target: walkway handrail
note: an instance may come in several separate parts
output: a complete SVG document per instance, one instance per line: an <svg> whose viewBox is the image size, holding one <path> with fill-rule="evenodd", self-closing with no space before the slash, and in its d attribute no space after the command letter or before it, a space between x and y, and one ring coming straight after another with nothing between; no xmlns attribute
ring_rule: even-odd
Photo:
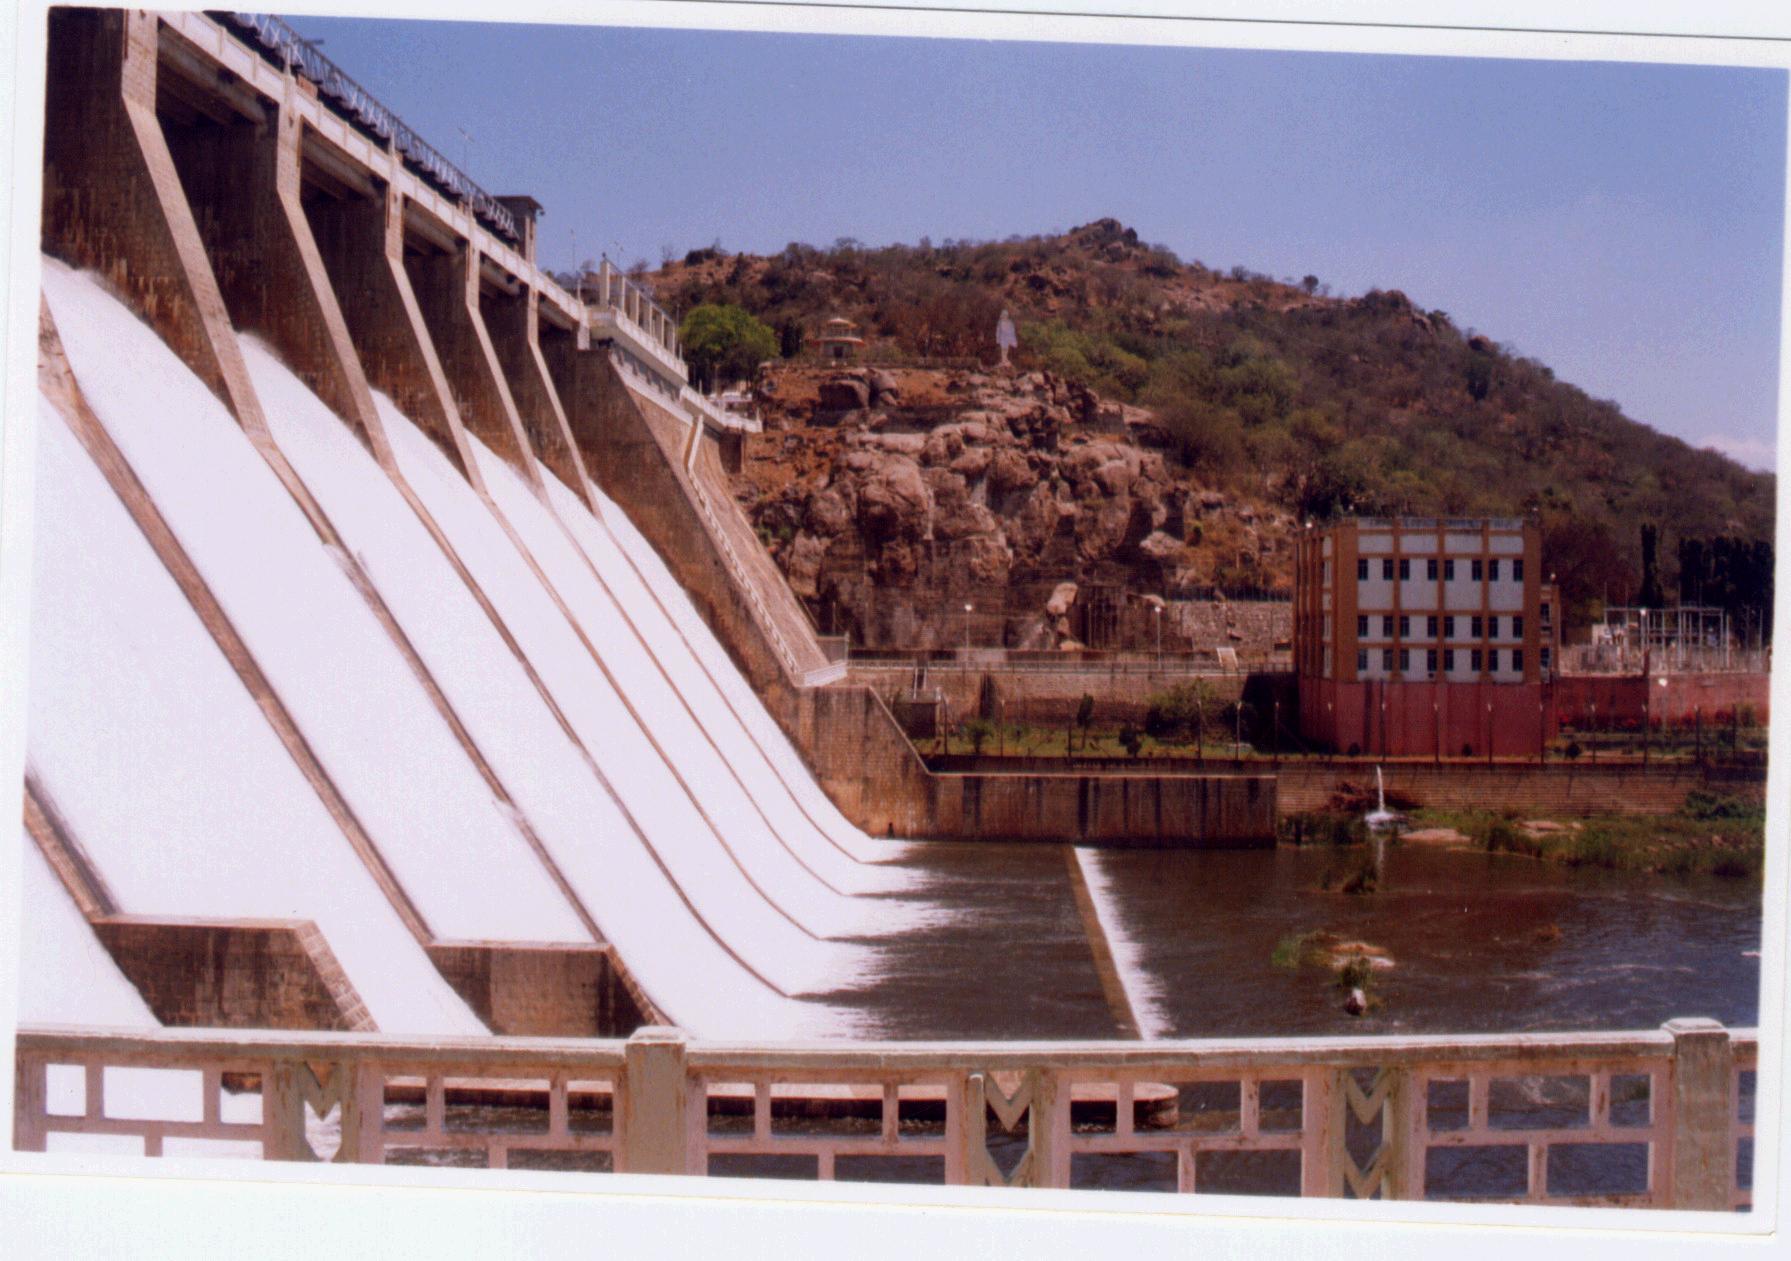
<svg viewBox="0 0 1791 1261"><path fill-rule="evenodd" d="M251 36L263 52L271 55L318 87L320 97L355 124L390 145L442 191L465 202L486 225L513 243L521 239L514 213L462 171L286 22L269 14L230 12L220 15L238 30Z"/></svg>
<svg viewBox="0 0 1791 1261"><path fill-rule="evenodd" d="M690 421L682 457L686 479L710 535L756 614L757 619L793 682L803 687L822 686L845 676L845 663L830 663L805 672L752 576L733 545L694 468L703 424L701 416L694 411L686 411Z"/></svg>
<svg viewBox="0 0 1791 1261"><path fill-rule="evenodd" d="M16 1037L15 1148L42 1152L59 1133L135 1136L153 1157L170 1138L259 1143L263 1159L317 1160L306 1125L306 1104L321 1119L342 1108L336 1162L383 1163L392 1149L477 1152L502 1169L513 1151L598 1153L623 1172L705 1173L713 1157L809 1158L819 1179L833 1179L842 1161L897 1156L938 1161L949 1184L1071 1186L1074 1156L1171 1153L1179 1190L1196 1190L1200 1156L1223 1152L1297 1153L1299 1195L1411 1199L1448 1197L1440 1170L1466 1148L1522 1151L1506 1199L1551 1204L1596 1203L1728 1211L1752 1202L1737 1156L1754 1134L1749 1078L1758 1063L1758 1032L1687 1018L1653 1031L1140 1042L743 1043L693 1040L675 1028L647 1027L624 1039L486 1038L404 1039L378 1034L180 1029L141 1031L22 1026ZM175 1101L170 1116L108 1110L109 1068L179 1069L199 1077L197 1096ZM985 1110L1027 1145L1010 1177L994 1162ZM1587 1190L1587 1148L1606 1147L1627 1189ZM1220 1088L1237 1102L1221 1112L1178 1113L1181 1087ZM811 1110L815 1100L850 1122L772 1129L779 1106ZM711 1132L707 1114L745 1109L752 1121ZM231 1095L258 1092L260 1109L229 1107ZM1555 1147L1572 1149L1556 1177L1549 1162ZM540 1124L517 1124L516 1109L537 1109ZM480 1112L492 1102L506 1104L502 1119Z"/></svg>

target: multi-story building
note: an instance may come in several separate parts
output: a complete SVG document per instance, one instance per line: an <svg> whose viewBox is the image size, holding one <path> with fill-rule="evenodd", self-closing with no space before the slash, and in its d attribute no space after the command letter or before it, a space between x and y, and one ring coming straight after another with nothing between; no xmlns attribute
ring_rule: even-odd
<svg viewBox="0 0 1791 1261"><path fill-rule="evenodd" d="M1555 729L1548 688L1558 659L1557 598L1542 572L1539 527L1519 519L1358 518L1302 534L1296 549L1294 648L1302 736L1312 744L1340 751L1400 756L1536 756Z"/></svg>

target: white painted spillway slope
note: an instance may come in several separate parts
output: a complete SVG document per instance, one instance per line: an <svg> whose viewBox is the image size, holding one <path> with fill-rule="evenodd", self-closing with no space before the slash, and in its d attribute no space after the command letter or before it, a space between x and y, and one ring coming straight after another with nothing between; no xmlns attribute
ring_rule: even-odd
<svg viewBox="0 0 1791 1261"><path fill-rule="evenodd" d="M824 1013L780 999L729 956L684 907L637 841L595 761L560 721L526 669L396 486L337 417L265 348L252 340L245 343L246 360L276 440L356 555L500 781L605 939L617 945L639 984L667 1014L694 1029L809 1027ZM542 682L557 678L576 693L591 685L589 655L568 629L557 641L541 628L564 622L488 509L421 434L380 399L391 441L407 451L407 479L520 647L550 660L546 668L530 660ZM811 973L780 967L796 983L824 984L836 959L822 958ZM600 728L607 743L615 729Z"/></svg>
<svg viewBox="0 0 1791 1261"><path fill-rule="evenodd" d="M729 716L698 669L670 675L661 667L679 648L670 626L654 625L655 611L642 592L618 592L607 585L596 566L554 511L533 494L514 470L475 442L475 453L494 498L577 621L589 642L600 647L603 666L661 765L674 773L671 789L684 789L693 824L703 825L751 883L804 927L817 935L835 937L906 927L917 918L918 909L884 899L857 898L828 883L780 837L714 741L708 729L725 723ZM594 524L581 508L571 521Z"/></svg>
<svg viewBox="0 0 1791 1261"><path fill-rule="evenodd" d="M34 558L27 747L33 770L126 914L307 919L316 923L380 1029L392 1033L475 1034L484 1028L442 979L403 924L123 505L52 405L42 401L36 444ZM156 385L142 395L154 398L169 372L119 355ZM27 941L40 932L40 912L28 906Z"/></svg>
<svg viewBox="0 0 1791 1261"><path fill-rule="evenodd" d="M589 647L493 511L437 447L382 395L374 396L400 469L559 707L578 742L577 767L560 754L553 789L566 797L566 834L547 816L533 816L573 888L644 987L669 1018L696 1032L765 1037L847 1034L859 1024L855 1015L778 994L850 987L873 957L865 950L800 935L750 888L689 809L674 810L678 792L646 744Z"/></svg>
<svg viewBox="0 0 1791 1261"><path fill-rule="evenodd" d="M337 556L324 546L300 508L223 406L156 335L90 278L46 259L44 289L75 375L95 413L132 466L325 768L438 938L572 942L591 940L487 784Z"/></svg>
<svg viewBox="0 0 1791 1261"><path fill-rule="evenodd" d="M708 759L709 777L719 780L719 809L739 812L747 821L829 887L852 895L913 889L917 882L911 872L864 863L827 835L791 789L773 758L744 721L716 676L717 668L744 683L712 636L708 642L722 658L718 663L702 657L702 641L691 642L608 527L608 519L621 514L613 506L600 520L558 479L547 477L550 501L617 605L625 610L637 639L700 724L703 743L697 754ZM929 919L926 907L882 898L870 904L881 908L891 927L918 926Z"/></svg>
<svg viewBox="0 0 1791 1261"><path fill-rule="evenodd" d="M21 830L24 850L19 904L29 918L29 931L19 934L19 1022L30 1024L78 1024L149 1029L159 1025L138 991L122 974L28 832Z"/></svg>
<svg viewBox="0 0 1791 1261"><path fill-rule="evenodd" d="M658 553L622 510L599 489L596 493L604 524L706 671L756 748L769 762L778 782L827 844L864 865L892 862L911 855L914 847L869 837L844 817L815 780L799 754L744 677ZM913 879L906 873L889 873L904 886Z"/></svg>

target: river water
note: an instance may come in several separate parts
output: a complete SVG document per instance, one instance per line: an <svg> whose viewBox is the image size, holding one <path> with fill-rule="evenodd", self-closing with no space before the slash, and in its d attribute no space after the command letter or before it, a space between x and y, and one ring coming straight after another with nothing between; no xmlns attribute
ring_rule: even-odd
<svg viewBox="0 0 1791 1261"><path fill-rule="evenodd" d="M1648 1029L1676 1016L1707 1016L1741 1027L1758 1018L1760 891L1748 881L1573 869L1515 856L1411 844L1386 847L1376 893L1333 892L1372 852L1313 848L1223 852L1114 850L1095 852L1103 929L1131 941L1120 962L1130 990L1152 1005L1144 1022L1180 1038ZM1076 853L1062 845L940 844L926 846L913 865L929 876L928 896L953 912L947 925L881 945L884 974L875 987L832 996L874 1017L866 1036L899 1039L1114 1039L1120 1031L1102 987L1070 874ZM1432 1150L1426 1166L1426 1195L1433 1199L1509 1199L1525 1189L1525 1150L1521 1146ZM1347 1014L1328 966L1279 967L1273 958L1282 939L1315 932L1370 945L1392 961L1372 981L1373 1006L1360 1018ZM1548 1187L1556 1194L1627 1194L1647 1186L1648 1149L1636 1144L1584 1148L1552 1146ZM1279 1196L1300 1194L1297 1152L1208 1152L1195 1159L1199 1191ZM1074 1156L1073 1187L1174 1191L1178 1175L1172 1152ZM1584 1080L1538 1081L1494 1101L1511 1122L1570 1126L1588 1107ZM1203 1130L1237 1125L1236 1087L1180 1086L1176 1127ZM842 1158L838 1179L938 1183L945 1172L938 1157ZM711 1175L807 1179L817 1176L813 1156L722 1156L710 1158ZM451 1125L541 1128L539 1109L452 1108ZM1290 1081L1264 1088L1264 1125L1298 1126L1301 1087ZM517 1151L513 1167L608 1170L608 1156ZM479 1164L479 1153L408 1150L393 1133L390 1163ZM1007 1171L1026 1149L1024 1130L1006 1134L991 1125L990 1156ZM785 1133L862 1132L861 1120L783 1118ZM750 1133L750 1116L716 1115L710 1133ZM419 1125L420 1106L388 1107L388 1126ZM904 1120L903 1134L943 1136L943 1120ZM1612 1105L1632 1123L1646 1116L1647 1102L1625 1097ZM1738 1173L1751 1177L1751 1145L1744 1143ZM1453 1105L1435 1095L1437 1116Z"/></svg>
<svg viewBox="0 0 1791 1261"><path fill-rule="evenodd" d="M1104 850L1092 856L1110 885L1108 924L1135 942L1132 990L1152 992L1165 1037L1215 1037L1648 1029L1676 1016L1708 1016L1738 1027L1757 1021L1761 908L1759 888L1744 879L1663 876L1568 867L1518 856L1417 844L1387 846L1376 892L1358 896L1333 891L1371 852L1310 847L1246 851ZM1113 1038L1117 1027L1101 991L1062 846L937 844L916 860L937 882L928 893L955 912L952 926L885 947L885 980L869 993L838 997L874 1011L878 1036L904 1039ZM1348 1016L1328 968L1275 966L1272 955L1283 938L1314 931L1373 945L1393 962L1374 976L1372 1009L1361 1017Z"/></svg>

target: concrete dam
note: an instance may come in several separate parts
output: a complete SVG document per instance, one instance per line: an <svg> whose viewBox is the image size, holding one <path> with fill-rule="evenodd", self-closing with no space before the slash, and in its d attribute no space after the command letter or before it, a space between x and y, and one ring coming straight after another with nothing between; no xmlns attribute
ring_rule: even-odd
<svg viewBox="0 0 1791 1261"><path fill-rule="evenodd" d="M29 1022L357 1030L407 1035L608 1035L671 1022L708 1038L846 1037L868 1027L850 997L879 982L884 943L942 922L905 838L1147 841L1171 828L1204 839L1260 839L1273 832L1273 778L1117 778L1095 792L1074 776L954 776L929 773L874 693L849 686L726 490L724 464L735 424L687 385L672 319L607 267L597 295L567 293L535 263L533 201L490 197L289 31L270 19L58 9L50 20L24 835L26 905L22 1019Z"/></svg>

